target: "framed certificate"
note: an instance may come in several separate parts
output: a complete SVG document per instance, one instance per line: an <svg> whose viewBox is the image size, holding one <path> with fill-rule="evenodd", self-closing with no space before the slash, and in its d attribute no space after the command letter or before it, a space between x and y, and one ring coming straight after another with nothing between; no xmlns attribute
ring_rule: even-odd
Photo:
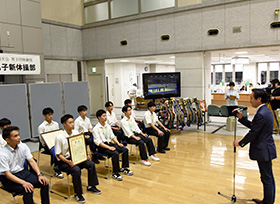
<svg viewBox="0 0 280 204"><path fill-rule="evenodd" d="M48 148L51 149L53 146L54 148L55 142L55 140L57 136L58 135L64 131L61 129L59 129L57 130L46 132L41 134L41 136L45 142Z"/></svg>
<svg viewBox="0 0 280 204"><path fill-rule="evenodd" d="M87 153L85 140L84 133L82 133L80 134L68 137L67 139L68 141L69 149L72 162L76 165L83 162L87 160Z"/></svg>

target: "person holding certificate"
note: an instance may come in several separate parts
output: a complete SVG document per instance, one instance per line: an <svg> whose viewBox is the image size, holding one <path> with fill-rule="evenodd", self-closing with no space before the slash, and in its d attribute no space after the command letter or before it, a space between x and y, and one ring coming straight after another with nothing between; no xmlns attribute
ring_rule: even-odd
<svg viewBox="0 0 280 204"><path fill-rule="evenodd" d="M98 181L94 162L90 161L90 157L88 153L88 160L83 162L76 165L71 161L69 148L68 142L66 138L74 135L78 135L80 133L74 129L74 124L73 115L67 114L61 118L61 122L64 127L63 133L57 136L55 142L55 153L58 161L57 163L59 167L62 171L66 172L72 175L75 195L75 199L80 203L84 203L86 201L82 195L83 193L81 179L81 169L86 168L88 171L88 185L87 190L92 192L95 194L101 194L101 191L95 187L99 184ZM76 154L73 151L72 154Z"/></svg>
<svg viewBox="0 0 280 204"><path fill-rule="evenodd" d="M101 109L96 112L96 116L98 119L99 123L94 127L93 131L94 141L95 143L98 147L98 152L106 154L110 157L112 157L112 162L113 170L112 177L117 180L120 181L123 179L119 173L122 173L128 175L133 175L133 172L128 169L129 165L128 149L126 148L118 141L111 128L106 122L107 120L107 116L105 111ZM122 153L122 167L120 170L119 159L119 154ZM111 142L113 141L114 143Z"/></svg>

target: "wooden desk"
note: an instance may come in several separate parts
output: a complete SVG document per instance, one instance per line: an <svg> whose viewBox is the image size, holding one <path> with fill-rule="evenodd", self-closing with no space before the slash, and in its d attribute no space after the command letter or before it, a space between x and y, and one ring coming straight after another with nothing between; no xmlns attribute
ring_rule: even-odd
<svg viewBox="0 0 280 204"><path fill-rule="evenodd" d="M238 101L238 105L242 105L248 107L248 113L253 115L256 114L255 108L252 107L250 103L250 94L244 93L245 94L241 93L239 95L240 97ZM226 100L224 98L225 93L211 93L211 104L214 104L219 106L224 105L226 105Z"/></svg>

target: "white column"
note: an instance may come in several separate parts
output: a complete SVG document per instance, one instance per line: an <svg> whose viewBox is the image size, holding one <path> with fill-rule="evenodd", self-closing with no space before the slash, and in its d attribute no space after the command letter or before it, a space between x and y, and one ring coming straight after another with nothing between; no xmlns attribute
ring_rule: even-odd
<svg viewBox="0 0 280 204"><path fill-rule="evenodd" d="M192 97L190 98L196 97L199 99L205 99L207 104L211 103L211 52L195 52L193 53L176 54L175 63L175 72L181 72L181 96L184 97Z"/></svg>

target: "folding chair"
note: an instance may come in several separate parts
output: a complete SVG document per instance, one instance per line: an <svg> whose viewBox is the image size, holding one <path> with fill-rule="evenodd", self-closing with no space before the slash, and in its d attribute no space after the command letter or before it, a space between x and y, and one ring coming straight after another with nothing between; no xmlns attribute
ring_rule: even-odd
<svg viewBox="0 0 280 204"><path fill-rule="evenodd" d="M68 192L68 196L66 196L56 191L54 191L51 184L53 176L52 175L50 179L50 185L49 183L50 188L50 192L60 196L66 199L67 199L71 196L70 189L70 184L69 173L65 172L67 176L67 182ZM51 161L52 167L57 163L57 159L55 155L55 147L53 147L50 152L51 152L51 159L52 159ZM55 168L59 168L57 165ZM54 171L54 169L52 168L53 171ZM54 176L54 174L54 172L53 173Z"/></svg>

